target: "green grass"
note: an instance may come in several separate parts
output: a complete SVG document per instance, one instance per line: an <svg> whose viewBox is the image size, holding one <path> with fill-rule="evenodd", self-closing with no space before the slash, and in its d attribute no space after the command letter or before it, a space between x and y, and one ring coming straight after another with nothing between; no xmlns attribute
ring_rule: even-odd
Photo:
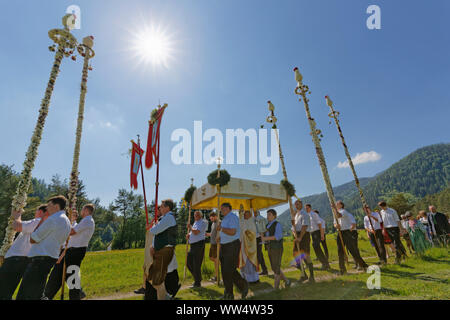
<svg viewBox="0 0 450 320"><path fill-rule="evenodd" d="M449 297L448 287L450 264L448 257L448 251L443 249L432 251L421 260L416 258L411 258L402 266L390 265L382 270L382 284L383 290L367 290L366 285L368 274L348 275L312 286L307 285L301 290L295 288L257 297L263 299L337 299L342 298L349 299L370 298L381 299L406 297L419 298L421 291L424 297L437 298ZM83 289L89 298L128 293L142 286L142 267L144 259L144 249L131 249L129 250L116 250L105 252L88 252L81 268ZM223 288L215 285L193 290L189 289L180 291L178 296L183 299L216 299L223 294ZM375 250L370 244L364 231L360 231L359 247L362 257L375 256ZM282 262L282 269L288 268L292 259L292 251L293 243L291 239L286 238L284 242L284 252ZM204 264L202 268L204 279L208 279L213 275L214 265L208 258L209 244L206 245ZM182 281L185 258L185 245L177 245L176 250L180 280ZM337 262L337 253L335 235L327 235L327 242L331 261ZM267 289L273 286L273 277L261 277L261 283L251 287L256 291ZM286 273L292 280L296 280L299 275L298 271ZM194 281L188 270L187 277L183 284L188 285ZM331 274L324 271L316 271L318 277ZM264 249L265 260L270 270L269 260ZM318 263L312 250L311 254L314 263ZM141 300L143 296L137 296L129 299ZM424 278L411 281L411 277ZM372 259L367 261L374 263L378 259ZM331 265L337 272L337 264ZM350 255L351 269L353 260Z"/></svg>

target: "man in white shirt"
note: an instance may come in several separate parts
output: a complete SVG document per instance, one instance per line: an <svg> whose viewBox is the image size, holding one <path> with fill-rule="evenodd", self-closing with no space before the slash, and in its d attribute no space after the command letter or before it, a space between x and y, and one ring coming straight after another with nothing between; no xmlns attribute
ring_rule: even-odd
<svg viewBox="0 0 450 320"><path fill-rule="evenodd" d="M57 196L49 199L47 206L48 218L30 235L30 241L32 245L28 255L31 260L24 273L23 279L16 300L40 300L43 296L45 286L48 275L51 269L55 264L59 256L60 248L65 242L70 233L71 228L69 219L67 217L64 210L66 206L67 201L64 196Z"/></svg>
<svg viewBox="0 0 450 320"><path fill-rule="evenodd" d="M339 229L343 239L344 244L354 259L356 264L362 268L367 270L368 266L362 258L358 249L356 246L356 243L351 230L356 229L356 224L353 215L344 209L345 206L342 200L336 201L336 206L338 210L336 214L338 218L338 222L334 218L334 225L336 229ZM344 249L342 245L340 237L338 232L337 241L338 253L339 261L340 273L345 275L346 271L344 255Z"/></svg>
<svg viewBox="0 0 450 320"><path fill-rule="evenodd" d="M267 230L266 229L267 223L266 219L262 216L261 215L259 210L255 210L254 213L255 220L257 232L257 256L258 262L262 270L262 272L258 275L268 275L268 271L265 262L262 249L262 242L261 238Z"/></svg>
<svg viewBox="0 0 450 320"><path fill-rule="evenodd" d="M377 212L373 212L368 205L365 205L364 208L366 215L364 218L364 227L367 232L368 236L374 245L381 264L386 264L387 262L386 253L384 243L384 238L382 233L382 229L380 224L381 220L379 215Z"/></svg>
<svg viewBox="0 0 450 320"><path fill-rule="evenodd" d="M187 239L190 245L190 249L187 256L187 267L193 276L194 278L194 282L191 288L200 288L201 286L202 275L201 274L201 267L203 260L205 248L205 235L207 227L207 223L202 217L202 213L199 211L195 211L194 216L194 223L192 227L190 223L187 226L189 232L187 235Z"/></svg>
<svg viewBox="0 0 450 320"><path fill-rule="evenodd" d="M52 300L62 285L62 281L64 262L65 260L66 270L66 280L74 273L70 271L74 268L70 266L75 266L79 269L84 258L91 238L95 230L95 223L92 215L95 209L94 204L86 204L81 211L82 220L77 225L76 220L78 214L76 210L72 211L73 216L72 221L74 221L71 230L67 250L64 257L64 250L62 250L59 260L56 264L51 273L44 291L44 296L51 300ZM78 288L70 286L73 288L69 288L69 300L81 300L81 286Z"/></svg>
<svg viewBox="0 0 450 320"><path fill-rule="evenodd" d="M399 264L402 257L406 257L406 251L401 241L400 237L403 233L407 232L403 227L397 213L394 209L388 207L385 201L380 201L378 204L381 210L380 212L384 228L392 241L393 241L396 253L396 263Z"/></svg>
<svg viewBox="0 0 450 320"><path fill-rule="evenodd" d="M296 212L294 220L295 230L293 226L292 231L296 237L296 241L294 245L293 252L294 257L296 257L297 267L302 269L302 273L299 281L303 282L308 279L305 270L301 267L302 259L297 259L298 256L304 255L304 259L309 270L310 275L309 280L311 283L315 282L314 276L313 265L310 256L310 233L308 232L311 223L309 215L306 211L302 209L303 205L301 200L297 200L294 205L297 211Z"/></svg>
<svg viewBox="0 0 450 320"><path fill-rule="evenodd" d="M305 207L306 211L309 215L311 224L310 223L309 231L311 235L312 241L312 245L317 257L322 265L322 270L329 270L330 266L328 260L320 247L320 243L323 238L324 240L324 230L322 226L322 222L321 219L317 213L313 211L310 204L306 204Z"/></svg>
<svg viewBox="0 0 450 320"><path fill-rule="evenodd" d="M46 214L47 206L45 205L40 205L36 210L34 219L26 221L21 221L21 213L15 213L16 218L13 224L14 230L20 233L6 253L4 262L0 269L0 300L11 300L14 293L21 280L29 261L28 254L31 248L30 237L31 233L35 230Z"/></svg>

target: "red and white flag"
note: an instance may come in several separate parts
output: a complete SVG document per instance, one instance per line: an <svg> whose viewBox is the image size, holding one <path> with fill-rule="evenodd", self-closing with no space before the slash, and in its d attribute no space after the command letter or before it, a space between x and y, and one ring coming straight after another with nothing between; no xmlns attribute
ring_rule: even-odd
<svg viewBox="0 0 450 320"><path fill-rule="evenodd" d="M132 152L131 161L130 178L130 182L131 188L135 189L135 191L138 187L138 181L137 179L139 171L141 165L142 157L144 153L144 149L143 151L134 141L130 141L132 142Z"/></svg>
<svg viewBox="0 0 450 320"><path fill-rule="evenodd" d="M147 169L150 169L154 163L158 164L159 160L159 148L158 148L160 137L160 126L162 117L165 109L168 105L164 105L164 106L156 110L156 113L149 122L149 129L147 143L147 148L146 152L147 152L145 160L145 165Z"/></svg>

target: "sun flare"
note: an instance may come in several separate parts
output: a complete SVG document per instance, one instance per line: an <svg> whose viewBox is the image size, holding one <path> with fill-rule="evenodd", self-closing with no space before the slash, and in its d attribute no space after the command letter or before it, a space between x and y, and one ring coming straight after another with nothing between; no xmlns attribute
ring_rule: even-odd
<svg viewBox="0 0 450 320"><path fill-rule="evenodd" d="M151 65L154 67L162 66L168 69L171 59L172 61L173 43L170 36L159 27L151 26L142 28L141 30L136 32L132 42L131 49L139 60L139 64Z"/></svg>

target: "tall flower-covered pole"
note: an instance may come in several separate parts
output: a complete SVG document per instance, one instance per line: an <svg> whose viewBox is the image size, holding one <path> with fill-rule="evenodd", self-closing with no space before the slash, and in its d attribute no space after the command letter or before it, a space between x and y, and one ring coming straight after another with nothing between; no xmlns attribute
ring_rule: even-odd
<svg viewBox="0 0 450 320"><path fill-rule="evenodd" d="M12 244L15 234L13 227L14 217L13 213L21 211L26 205L27 195L31 182L32 172L38 152L38 148L40 144L45 121L48 114L50 102L54 87L55 82L60 70L60 66L63 58L72 55L73 51L77 44L77 40L70 32L71 21L73 20L73 15L69 14L64 16L62 20L64 29L53 29L48 32L49 37L55 44L49 47L49 51L56 51L54 60L44 97L41 102L38 119L29 145L18 185L12 201L12 212L8 222L2 246L0 250L0 256L2 261L4 256Z"/></svg>
<svg viewBox="0 0 450 320"><path fill-rule="evenodd" d="M299 101L301 102L303 98L303 100L306 113L308 121L310 126L312 139L315 146L317 156L322 173L323 179L325 184L330 205L333 214L338 228L338 235L340 239L345 258L348 264L348 258L345 252L345 248L343 239L338 220L336 203L334 194L328 172L325 159L321 145L319 135L321 135L321 131L317 129L315 120L312 118L308 104L309 100L306 95L307 93L310 94L309 87L302 82L303 78L297 67L294 69L295 75L295 79L297 82L297 86L295 89L295 94L300 95Z"/></svg>
<svg viewBox="0 0 450 320"><path fill-rule="evenodd" d="M329 117L334 119L335 123L343 145L346 156L354 178L355 184L359 192L360 197L363 205L363 211L364 213L364 208L367 204L366 200L363 193L353 162L343 135L338 117L339 117L340 113L334 109L332 100L327 96L325 96L326 102L330 109ZM373 227L372 221L369 217L369 222L371 226L372 230L376 230ZM378 252L379 252L379 246L375 238L375 245Z"/></svg>
<svg viewBox="0 0 450 320"><path fill-rule="evenodd" d="M72 171L71 171L68 197L69 205L69 210L73 210L76 209L76 203L77 199L76 195L78 190L78 178L79 172L78 172L80 149L84 114L86 91L87 93L87 86L88 70L92 69L89 65L90 59L94 57L95 53L93 49L93 36L88 36L83 39L83 43L78 46L77 49L79 53L84 59L82 74L80 93L78 115L76 133L76 138L73 157Z"/></svg>
<svg viewBox="0 0 450 320"><path fill-rule="evenodd" d="M79 182L78 178L79 174L78 170L83 121L84 117L84 112L85 100L87 89L88 70L92 69L89 65L89 60L96 55L93 49L93 36L84 37L82 44L78 45L77 50L84 59L82 74L80 93L78 115L76 133L76 137L74 149L72 169L70 176L68 199L69 204L68 208L69 218L73 224L75 218L71 213L76 210L77 198L76 194L78 190ZM66 261L64 258L63 266L62 285L60 299L64 300L66 269ZM63 258L68 248L68 243L70 238L70 234L66 241L65 249L62 256Z"/></svg>
<svg viewBox="0 0 450 320"><path fill-rule="evenodd" d="M271 123L272 127L275 131L275 135L279 150L279 155L282 168L282 171L284 179L281 182L287 193L291 216L291 223L294 229L294 236L296 241L297 235L295 231L295 212L292 201L292 198L295 194L295 189L293 185L288 181L287 173L279 137L276 122L277 124L277 119L274 112L275 108L272 102L269 99L268 104L268 108L271 114L266 118L266 122ZM296 244L297 251L299 251L298 244L295 240L295 246ZM304 266L300 263L301 267Z"/></svg>

